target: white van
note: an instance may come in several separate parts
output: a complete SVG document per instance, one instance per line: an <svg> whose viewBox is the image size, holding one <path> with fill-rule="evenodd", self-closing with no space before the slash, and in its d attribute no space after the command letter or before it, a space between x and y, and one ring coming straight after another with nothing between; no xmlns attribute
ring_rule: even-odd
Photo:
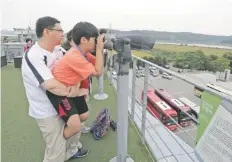
<svg viewBox="0 0 232 162"><path fill-rule="evenodd" d="M199 116L200 110L200 106L197 105L193 102L185 97L182 97L178 99L186 105L190 107L192 112L197 119Z"/></svg>

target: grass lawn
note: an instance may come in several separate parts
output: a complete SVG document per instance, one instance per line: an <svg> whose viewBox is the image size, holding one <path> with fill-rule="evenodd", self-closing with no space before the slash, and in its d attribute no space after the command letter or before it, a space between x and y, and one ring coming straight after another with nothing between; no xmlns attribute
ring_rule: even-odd
<svg viewBox="0 0 232 162"><path fill-rule="evenodd" d="M132 53L132 55L142 58L146 56L147 57L152 57L152 54L146 53L148 52L140 51L133 50Z"/></svg>
<svg viewBox="0 0 232 162"><path fill-rule="evenodd" d="M142 58L146 56L148 57L152 57L152 54L142 51L132 50L131 53L132 51L132 55ZM114 49L113 52L113 54L116 54L117 53Z"/></svg>
<svg viewBox="0 0 232 162"><path fill-rule="evenodd" d="M190 46L171 45L165 44L156 44L154 47L154 49L158 49L163 51L172 52L190 52L200 50L204 52L206 54L212 54L216 55L221 56L225 53L227 52L231 52L232 54L232 50L227 49L211 48L204 47ZM149 53L144 51L140 51L132 50L132 55L142 58L146 56L147 57L152 57L153 55Z"/></svg>
<svg viewBox="0 0 232 162"><path fill-rule="evenodd" d="M21 77L20 69L16 69L11 65L2 67L1 76L2 80L1 81L1 105L1 120L2 132L1 136L2 152L2 162L42 162L44 151L44 144L41 133L33 119L28 116L28 105ZM116 133L111 128L109 132L102 140L98 141L94 140L92 134L83 134L81 137L81 141L85 147L90 150L89 155L82 159L70 160L70 162L107 162L116 155ZM90 107L90 117L86 125L91 125L92 122L99 110L103 108L109 108L113 119L116 119L116 96L113 90L109 85L107 79L105 79L104 90L109 96L108 100L101 101L97 101L91 97L89 105ZM147 152L144 146L140 145L140 140L138 135L132 124L130 124L128 130L128 151L131 157L137 162L150 162L152 161ZM97 80L93 79L93 94L96 94L97 90Z"/></svg>
<svg viewBox="0 0 232 162"><path fill-rule="evenodd" d="M202 51L206 54L209 54L220 55L220 56L227 52L232 52L232 50L227 49L211 48L204 47L190 46L184 46L176 45L160 44L156 44L154 47L154 49L159 49L164 51L173 52L185 52L201 50Z"/></svg>

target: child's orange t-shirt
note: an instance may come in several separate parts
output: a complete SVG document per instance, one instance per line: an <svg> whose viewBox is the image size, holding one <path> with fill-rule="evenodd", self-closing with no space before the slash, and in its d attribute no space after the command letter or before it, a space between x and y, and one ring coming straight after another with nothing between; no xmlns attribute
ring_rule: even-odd
<svg viewBox="0 0 232 162"><path fill-rule="evenodd" d="M90 83L89 79L88 78L84 80L81 82L80 88L82 88L89 89ZM94 57L92 54L88 53L86 56L89 62L93 64L94 66L96 61L95 55Z"/></svg>
<svg viewBox="0 0 232 162"><path fill-rule="evenodd" d="M80 82L84 81L83 83L85 83L85 82L92 73L95 72L94 63L95 65L95 57L90 54L91 53L86 54L86 57L82 55L80 51L77 49L73 47L68 51L67 51L65 55L59 60L57 62L52 71L53 76L59 81L66 85L67 86L73 86ZM80 86L83 88L83 85ZM87 60L86 58L87 56Z"/></svg>

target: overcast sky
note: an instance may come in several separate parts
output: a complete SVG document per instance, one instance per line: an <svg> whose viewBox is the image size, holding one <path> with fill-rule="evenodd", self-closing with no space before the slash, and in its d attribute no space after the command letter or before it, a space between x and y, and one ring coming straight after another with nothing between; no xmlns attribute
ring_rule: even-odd
<svg viewBox="0 0 232 162"><path fill-rule="evenodd" d="M143 29L163 31L186 32L190 32L220 35L232 35L232 0L139 0L113 0L115 1L107 0L39 0L2 0L1 3L2 18L1 25L3 29L12 29L13 27L24 28L31 24L34 29L37 18L44 16L52 16L60 20L63 28L65 32L72 28L78 21L90 21L98 27L109 27L110 22L112 24L112 28L124 30Z"/></svg>

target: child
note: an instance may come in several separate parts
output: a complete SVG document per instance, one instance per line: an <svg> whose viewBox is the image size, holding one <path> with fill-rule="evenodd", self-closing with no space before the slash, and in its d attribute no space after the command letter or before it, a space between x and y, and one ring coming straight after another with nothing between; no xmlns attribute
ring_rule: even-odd
<svg viewBox="0 0 232 162"><path fill-rule="evenodd" d="M82 81L80 87L81 88L88 89L89 91L89 95L85 95L87 96L85 98L87 103L89 100L89 96L91 92L91 77L89 80L89 78L87 79ZM72 46L76 46L75 45L72 40L72 30L70 30L67 34L67 40L63 45L66 49L64 50L69 50ZM88 61L93 64L94 67L95 65L96 60L95 56L91 55L92 54L87 54L86 56ZM86 126L84 122L82 122L81 125L81 133L87 133L89 132L91 128ZM101 31L100 34L102 34Z"/></svg>
<svg viewBox="0 0 232 162"><path fill-rule="evenodd" d="M81 122L85 121L88 117L88 107L86 103L84 95L88 95L87 91L85 91L85 87L81 88L84 85L79 83L89 78L89 76L100 76L103 72L103 48L104 44L103 41L104 35L99 35L97 28L93 24L86 22L80 22L75 25L72 31L72 37L73 45L60 60L58 60L55 66L52 71L55 78L67 86L73 86L80 84L79 96L77 97L67 96L58 96L48 91L47 92L48 97L56 110L66 124L66 126L64 129L64 138L67 139L72 136L76 133L80 131ZM90 54L96 47L96 61L94 66L87 60L91 54Z"/></svg>

